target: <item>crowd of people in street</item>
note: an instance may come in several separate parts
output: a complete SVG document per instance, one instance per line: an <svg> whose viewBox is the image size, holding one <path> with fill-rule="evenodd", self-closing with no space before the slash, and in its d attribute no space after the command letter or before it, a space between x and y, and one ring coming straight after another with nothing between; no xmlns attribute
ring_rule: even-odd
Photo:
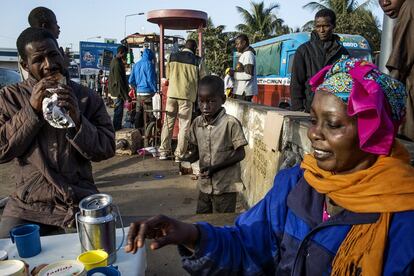
<svg viewBox="0 0 414 276"><path fill-rule="evenodd" d="M313 149L313 153L305 154L301 163L278 172L274 180L274 185L262 200L238 217L234 226L217 227L205 222L190 224L162 215L130 224L125 252L134 253L145 245L145 239L151 239L150 248L157 249L170 244L177 245L185 269L192 275L414 275L414 169L409 163L409 152L397 138L414 139L413 50L411 46L413 27L414 2L409 0L378 0L386 15L397 19L391 56L387 64L390 74L382 73L372 62L350 57L335 33L336 14L327 8L316 13L311 40L299 47L294 58L291 84L292 110L309 112L310 124L307 134ZM114 103L114 113L111 120L103 99L104 92L102 71L85 86L75 83L68 78L64 53L56 40L60 31L56 16L50 9L38 7L29 14L29 27L22 31L16 42L22 72L28 75L22 82L3 88L0 93L0 163L15 161L16 188L6 205L0 223L0 238L6 238L14 226L26 223L38 224L42 235L74 231L75 216L80 200L87 196L98 193L93 177L91 164L113 157L115 153L115 131L123 129L124 104L135 98L133 126L142 132L145 110L152 110L152 97L159 92L152 50L144 48L140 61L133 65L128 79L126 74L125 65L129 49L122 44L111 62L107 86ZM199 162L197 214L235 212L238 192L242 189L241 166L248 143L239 120L228 114L223 106L228 97L250 102L258 94L255 51L251 46L247 35L239 34L235 39L235 48L239 55L235 68L223 72L224 78L210 75L203 59L197 55L197 42L189 38L181 51L171 54L166 62L166 83L168 90L159 151L159 160L173 159L177 162ZM76 127L56 128L45 118L42 101L55 92L57 106L64 109ZM176 117L180 125L175 151L171 142Z"/></svg>

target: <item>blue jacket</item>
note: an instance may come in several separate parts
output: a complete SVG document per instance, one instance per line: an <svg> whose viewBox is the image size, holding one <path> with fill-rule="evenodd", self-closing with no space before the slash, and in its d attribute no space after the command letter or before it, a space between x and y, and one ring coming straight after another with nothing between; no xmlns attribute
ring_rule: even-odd
<svg viewBox="0 0 414 276"><path fill-rule="evenodd" d="M333 258L352 225L356 224L373 223L380 217L378 213L354 213L345 210L325 222L322 222L324 196L316 192L303 178L303 172L298 165L287 170L283 170L276 176L273 187L262 200L248 211L239 216L234 227L215 227L206 223L197 224L201 234L198 249L192 254L184 247L179 247L179 251L183 258L183 266L190 273L194 275L313 275L330 275ZM384 256L384 262L383 275L414 275L414 211L394 213L391 221L387 245Z"/></svg>
<svg viewBox="0 0 414 276"><path fill-rule="evenodd" d="M152 51L148 49L144 49L142 57L140 61L135 64L129 78L129 83L135 88L137 93L143 92L148 93L154 94L153 93L157 92L156 77L154 64L152 62L154 57Z"/></svg>

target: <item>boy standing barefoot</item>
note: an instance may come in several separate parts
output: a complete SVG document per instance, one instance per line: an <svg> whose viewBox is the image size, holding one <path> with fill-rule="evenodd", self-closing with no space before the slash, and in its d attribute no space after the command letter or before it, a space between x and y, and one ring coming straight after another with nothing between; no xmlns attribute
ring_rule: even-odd
<svg viewBox="0 0 414 276"><path fill-rule="evenodd" d="M188 161L193 162L199 159L200 163L200 176L198 182L200 192L197 207L197 213L211 213L215 212L219 213L234 212L236 205L237 193L240 189L241 181L241 176L240 161L244 159L245 155L244 146L248 144L244 135L241 124L235 117L228 115L222 106L226 99L223 92L224 88L223 80L216 76L207 76L200 81L198 87L198 97L199 105L202 115L196 118L192 124L187 138L189 142L198 148L186 158Z"/></svg>

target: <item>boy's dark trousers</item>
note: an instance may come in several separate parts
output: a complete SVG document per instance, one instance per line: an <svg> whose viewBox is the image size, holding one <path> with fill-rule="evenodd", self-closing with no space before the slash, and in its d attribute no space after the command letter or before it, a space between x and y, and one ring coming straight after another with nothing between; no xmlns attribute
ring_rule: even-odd
<svg viewBox="0 0 414 276"><path fill-rule="evenodd" d="M210 194L199 192L199 196L198 200L196 213L198 214L219 213L231 213L235 212L237 197L237 192L224 193L218 195Z"/></svg>

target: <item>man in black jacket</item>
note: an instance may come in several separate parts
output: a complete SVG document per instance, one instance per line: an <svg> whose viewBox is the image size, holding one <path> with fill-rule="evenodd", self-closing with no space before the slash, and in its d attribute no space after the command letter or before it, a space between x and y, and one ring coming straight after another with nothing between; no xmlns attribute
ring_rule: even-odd
<svg viewBox="0 0 414 276"><path fill-rule="evenodd" d="M292 71L290 88L291 100L291 110L309 112L313 97L308 81L314 75L327 65L333 64L335 62L343 55L348 55L348 51L341 44L339 36L333 33L336 23L336 15L331 9L322 9L315 14L315 29L311 34L311 40L299 47L295 54Z"/></svg>
<svg viewBox="0 0 414 276"><path fill-rule="evenodd" d="M123 111L124 105L124 101L129 100L128 91L128 83L126 75L124 63L126 60L127 48L122 45L117 48L117 54L112 60L110 64L109 80L108 84L109 92L114 99L115 97L114 103L115 105L114 110L113 121L114 129L117 131L122 129Z"/></svg>

